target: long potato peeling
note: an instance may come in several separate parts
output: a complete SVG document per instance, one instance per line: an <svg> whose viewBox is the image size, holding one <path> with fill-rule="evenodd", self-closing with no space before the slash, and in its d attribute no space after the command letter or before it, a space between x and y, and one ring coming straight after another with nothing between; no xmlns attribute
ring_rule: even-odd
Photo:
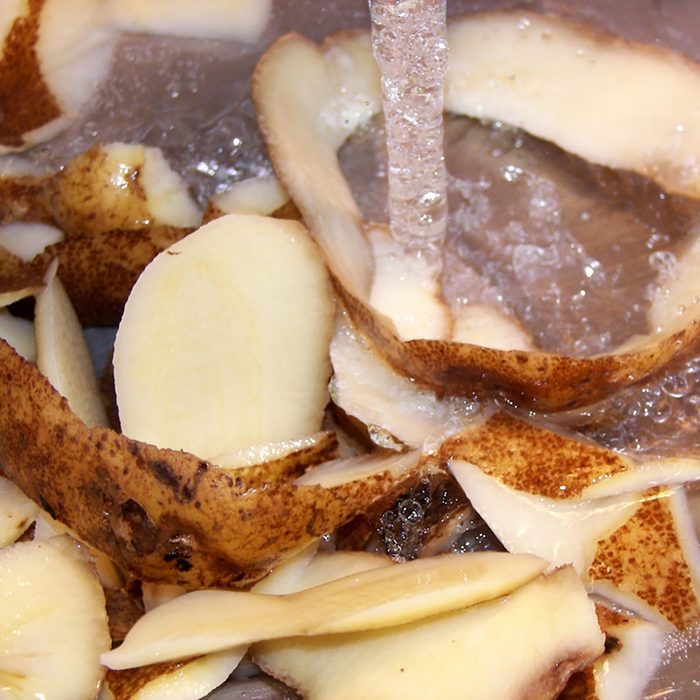
<svg viewBox="0 0 700 700"><path fill-rule="evenodd" d="M365 571L295 593L280 595L238 592L202 591L182 596L152 611L135 625L121 647L103 656L103 663L115 669L191 656L268 639L373 629L404 624L414 620L473 605L504 595L533 579L543 571L545 563L537 557L484 552L467 555L453 554Z"/></svg>
<svg viewBox="0 0 700 700"><path fill-rule="evenodd" d="M296 35L287 35L276 42L261 59L253 78L253 93L262 130L279 177L324 251L341 299L353 319L378 352L399 371L426 386L454 394L480 392L499 395L524 406L553 411L590 404L661 369L673 359L690 355L700 344L700 326L691 313L681 328L674 326L640 337L608 354L581 358L535 351L507 351L451 341L419 339L402 342L391 320L370 306L369 296L373 272L371 256L358 210L339 167L335 152L351 132L378 111L379 78L370 60L369 37L341 34L321 46ZM458 113L473 113L458 100L460 84L455 78L449 107ZM313 75L313 108L309 100L306 82L303 86L291 76L301 74ZM620 60L636 61L641 48L627 43ZM666 61L668 57L644 50L644 59ZM480 21L478 16L461 20L464 28ZM558 116L561 129L567 130L566 115ZM680 162L689 154L682 150L675 155ZM549 130L540 135L555 138L557 132ZM627 116L631 122L637 117L633 109ZM453 35L457 43L465 31ZM598 39L603 46L612 38ZM452 47L459 56L460 45Z"/></svg>
<svg viewBox="0 0 700 700"><path fill-rule="evenodd" d="M180 584L188 588L219 586L242 587L264 576L274 564L368 508L370 504L414 483L420 476L417 455L376 455L376 471L363 479L327 489L316 486L300 486L287 482L268 484L265 489L248 488L244 469L240 474L219 468L193 455L159 448L127 438L109 429L86 427L69 409L66 402L36 369L17 355L6 343L0 342L0 359L7 378L0 388L0 459L5 475L13 480L23 491L90 544L145 581ZM390 479L385 473L397 460L401 463Z"/></svg>

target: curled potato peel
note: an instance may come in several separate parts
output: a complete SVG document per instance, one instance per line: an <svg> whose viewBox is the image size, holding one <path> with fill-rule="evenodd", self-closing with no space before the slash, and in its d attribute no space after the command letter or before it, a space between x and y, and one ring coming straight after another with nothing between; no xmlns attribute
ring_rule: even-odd
<svg viewBox="0 0 700 700"><path fill-rule="evenodd" d="M0 357L6 378L0 389L0 460L4 473L27 494L86 541L144 581L177 584L189 589L214 586L243 587L264 576L274 564L301 549L304 545L367 509L370 504L414 482L418 477L417 457L388 479L382 462L373 475L334 487L300 486L286 482L249 486L244 472L224 471L188 453L159 449L104 428L86 428L36 368L20 358L5 342L1 342Z"/></svg>
<svg viewBox="0 0 700 700"><path fill-rule="evenodd" d="M298 207L324 253L335 279L337 293L357 326L371 342L376 351L401 372L421 384L449 394L495 394L519 405L552 412L588 405L654 373L675 358L688 356L700 346L700 326L691 313L684 324L639 337L606 354L589 357L575 357L538 351L509 351L447 340L401 340L392 321L369 304L373 273L373 262L360 213L339 166L336 151L350 134L379 110L379 84L376 66L372 66L369 37L358 34L341 33L319 46L293 33L276 41L258 63L253 79L253 94L262 131L279 178ZM452 109L459 113L469 113L454 96L460 86L454 75L448 75L448 91L452 89ZM630 61L643 48L628 46ZM301 74L310 76L302 86L293 76Z"/></svg>

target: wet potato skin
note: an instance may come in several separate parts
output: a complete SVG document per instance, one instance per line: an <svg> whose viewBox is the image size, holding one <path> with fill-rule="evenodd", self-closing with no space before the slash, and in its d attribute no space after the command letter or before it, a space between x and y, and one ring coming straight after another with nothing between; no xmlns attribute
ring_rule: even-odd
<svg viewBox="0 0 700 700"><path fill-rule="evenodd" d="M335 279L336 290L357 326L398 371L426 386L448 394L473 393L501 397L518 406L545 411L561 411L593 404L620 389L648 377L674 359L688 357L700 347L700 322L694 321L678 332L631 352L583 358L557 355L540 352L504 351L471 344L432 340L400 341L381 315L343 288L342 284Z"/></svg>
<svg viewBox="0 0 700 700"><path fill-rule="evenodd" d="M377 500L407 486L419 476L414 471L395 481L379 475L328 489L315 486L297 486L287 481L252 487L246 482L245 472L225 472L188 453L162 449L132 440L109 429L88 428L73 415L67 404L35 367L25 362L5 343L0 341L0 360L4 374L0 389L0 462L3 472L51 514L142 581L177 584L189 589L208 587L245 587L266 574L276 563L365 510Z"/></svg>

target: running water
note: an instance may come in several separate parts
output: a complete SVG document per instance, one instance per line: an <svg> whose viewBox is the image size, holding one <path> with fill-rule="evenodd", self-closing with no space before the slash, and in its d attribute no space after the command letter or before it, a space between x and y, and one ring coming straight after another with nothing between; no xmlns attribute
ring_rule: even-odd
<svg viewBox="0 0 700 700"><path fill-rule="evenodd" d="M370 0L373 51L381 72L388 159L389 209L391 230L394 238L404 249L427 262L436 278L439 273L442 243L445 237L447 218L446 173L444 157L443 118L443 87L448 51L446 36L446 0Z"/></svg>

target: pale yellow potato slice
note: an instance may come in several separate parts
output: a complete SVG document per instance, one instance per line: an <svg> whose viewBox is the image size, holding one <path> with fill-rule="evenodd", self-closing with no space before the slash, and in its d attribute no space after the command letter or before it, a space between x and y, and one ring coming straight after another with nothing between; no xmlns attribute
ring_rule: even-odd
<svg viewBox="0 0 700 700"><path fill-rule="evenodd" d="M107 0L107 11L111 20L122 30L132 32L141 32L177 36L189 36L205 38L234 39L250 42L256 41L264 31L271 17L272 0L204 0L194 3L189 0L122 0Z"/></svg>
<svg viewBox="0 0 700 700"><path fill-rule="evenodd" d="M39 507L16 486L10 481L0 476L0 548L5 547L13 543L22 535L35 519L39 511Z"/></svg>
<svg viewBox="0 0 700 700"><path fill-rule="evenodd" d="M60 242L64 237L63 232L54 226L38 223L16 222L0 226L0 245L27 263L41 253L48 246Z"/></svg>
<svg viewBox="0 0 700 700"><path fill-rule="evenodd" d="M121 646L103 656L103 662L110 668L117 669L190 656L273 638L372 629L403 624L416 619L471 605L506 594L537 576L546 564L537 557L484 553L464 555L450 555L371 570L292 594L272 596L263 594L219 591L200 591L184 595L153 610L136 623Z"/></svg>
<svg viewBox="0 0 700 700"><path fill-rule="evenodd" d="M3 622L3 634L0 640L0 686L13 697L44 697L59 700L90 700L95 697L103 676L99 655L111 647L103 591L89 565L69 538L61 537L42 542L17 543L0 551L0 606Z"/></svg>
<svg viewBox="0 0 700 700"><path fill-rule="evenodd" d="M5 309L0 309L0 337L7 342L25 359L30 362L35 362L37 357L34 323L28 320L13 316Z"/></svg>
<svg viewBox="0 0 700 700"><path fill-rule="evenodd" d="M47 273L45 288L36 296L35 323L37 354L37 366L61 395L65 397L74 413L89 427L108 425L107 415L102 401L89 350L73 307L57 275L57 266L54 262Z"/></svg>
<svg viewBox="0 0 700 700"><path fill-rule="evenodd" d="M210 204L223 214L248 214L271 215L287 203L289 198L283 187L274 175L265 177L252 178L235 182L228 188L212 197Z"/></svg>
<svg viewBox="0 0 700 700"><path fill-rule="evenodd" d="M632 171L653 178L666 190L696 197L700 195L700 67L688 59L658 46L646 46L597 32L590 27L553 16L519 11L479 14L453 22L449 29L450 59L446 83L445 110L514 124L592 162Z"/></svg>
<svg viewBox="0 0 700 700"><path fill-rule="evenodd" d="M471 700L519 700L523 698L553 699L563 687L571 673L587 665L602 653L604 638L598 626L593 606L573 569L565 568L549 576L537 578L504 598L387 629L263 642L254 647L254 658L267 672L296 688L309 700L386 700L437 697L454 698L467 697Z"/></svg>
<svg viewBox="0 0 700 700"><path fill-rule="evenodd" d="M115 385L122 429L125 435L160 446L185 450L203 457L211 457L255 445L294 439L319 431L327 399L328 351L334 312L332 292L322 259L301 224L269 218L231 215L214 220L158 256L146 269L132 290L117 334L114 353Z"/></svg>
<svg viewBox="0 0 700 700"><path fill-rule="evenodd" d="M252 445L233 451L214 456L210 461L223 468L237 469L245 467L261 466L265 463L299 459L301 463L303 455L307 454L324 456L335 449L335 438L331 433L320 431L311 435L278 442ZM327 459L318 459L319 464Z"/></svg>

